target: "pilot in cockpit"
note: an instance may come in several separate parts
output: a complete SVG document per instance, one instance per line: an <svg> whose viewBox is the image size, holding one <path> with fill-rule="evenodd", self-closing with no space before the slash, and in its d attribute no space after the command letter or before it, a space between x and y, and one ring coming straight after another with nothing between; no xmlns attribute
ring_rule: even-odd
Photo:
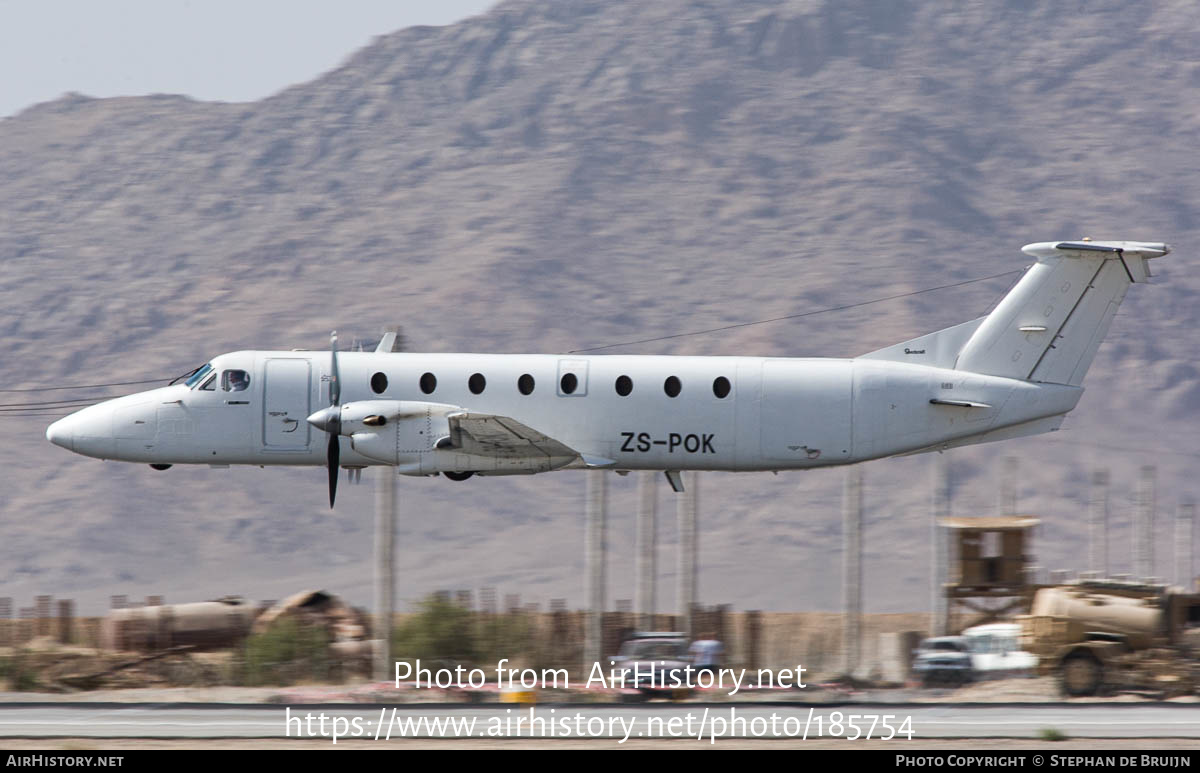
<svg viewBox="0 0 1200 773"><path fill-rule="evenodd" d="M226 370L223 375L224 384L223 385L225 391L234 392L244 391L248 388L250 380L247 372L243 370Z"/></svg>

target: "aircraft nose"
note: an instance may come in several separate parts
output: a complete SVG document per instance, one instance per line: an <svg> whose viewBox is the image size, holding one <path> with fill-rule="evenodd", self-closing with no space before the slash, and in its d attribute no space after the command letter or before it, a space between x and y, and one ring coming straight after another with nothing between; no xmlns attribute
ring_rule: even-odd
<svg viewBox="0 0 1200 773"><path fill-rule="evenodd" d="M73 416L69 416L52 423L46 430L45 434L48 441L58 446L74 451L74 433L71 427Z"/></svg>
<svg viewBox="0 0 1200 773"><path fill-rule="evenodd" d="M80 454L97 458L108 459L114 458L116 441L113 434L112 409L111 405L103 403L85 408L53 423L46 430L46 438L54 444Z"/></svg>

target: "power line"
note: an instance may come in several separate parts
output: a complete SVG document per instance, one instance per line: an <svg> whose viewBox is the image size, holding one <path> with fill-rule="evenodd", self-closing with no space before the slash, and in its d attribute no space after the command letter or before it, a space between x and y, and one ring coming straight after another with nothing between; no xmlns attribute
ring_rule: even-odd
<svg viewBox="0 0 1200 773"><path fill-rule="evenodd" d="M11 393L34 392L54 391L78 389L90 389L117 386L138 385L168 381L170 379L164 378L155 379L97 384L74 385L68 386L23 388L19 389L0 389L0 393Z"/></svg>
<svg viewBox="0 0 1200 773"><path fill-rule="evenodd" d="M50 411L56 412L59 415L69 415L81 409L89 407L99 403L90 403L85 405L75 406L68 406L60 408L28 409L0 409L0 415L11 418L19 416L38 415Z"/></svg>
<svg viewBox="0 0 1200 773"><path fill-rule="evenodd" d="M735 324L708 329L568 351L567 354L573 354L707 334L780 321L801 318L829 312L846 310L888 301L990 280L1010 275L1023 273L1025 268L967 280L835 307L831 307L778 317ZM140 385L165 382L172 382L195 372L198 368L179 376L129 381L42 387L0 389L0 393L18 393L94 389L118 386Z"/></svg>
<svg viewBox="0 0 1200 773"><path fill-rule="evenodd" d="M840 311L918 295L939 290L952 288L989 280L1024 272L1024 268L996 274L889 296L845 305L814 310L800 313L701 330L573 350L568 351L567 354L585 353L607 349L707 334L775 322L800 318L836 311Z"/></svg>
<svg viewBox="0 0 1200 773"><path fill-rule="evenodd" d="M96 402L91 398L81 398L77 399L53 401L42 401L26 403L0 404L0 409L21 409L40 408L59 407L64 408L71 407L75 407L86 404L93 404Z"/></svg>
<svg viewBox="0 0 1200 773"><path fill-rule="evenodd" d="M70 415L70 413L11 413L13 414L0 415L0 419L33 418L61 418Z"/></svg>
<svg viewBox="0 0 1200 773"><path fill-rule="evenodd" d="M1019 271L1020 276L1016 277L1009 286L999 293L986 309L981 316L986 316L990 314L1021 280L1024 275L1033 264Z"/></svg>

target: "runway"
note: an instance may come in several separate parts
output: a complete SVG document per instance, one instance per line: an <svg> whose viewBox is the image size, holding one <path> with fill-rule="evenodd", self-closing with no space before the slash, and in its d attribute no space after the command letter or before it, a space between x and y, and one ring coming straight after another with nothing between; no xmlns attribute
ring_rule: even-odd
<svg viewBox="0 0 1200 773"><path fill-rule="evenodd" d="M798 704L652 704L648 705L544 704L539 706L414 704L400 706L157 704L56 704L0 704L0 738L289 738L397 740L403 738L515 738L628 740L682 738L715 743L725 739L848 739L1037 738L1050 729L1074 738L1167 738L1200 739L1200 704L906 704L861 704L809 706Z"/></svg>

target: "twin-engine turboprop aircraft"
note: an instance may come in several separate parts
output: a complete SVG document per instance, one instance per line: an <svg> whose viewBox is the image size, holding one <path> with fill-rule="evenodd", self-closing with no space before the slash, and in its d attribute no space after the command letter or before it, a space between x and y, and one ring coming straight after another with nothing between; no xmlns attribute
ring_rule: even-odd
<svg viewBox="0 0 1200 773"><path fill-rule="evenodd" d="M528 474L561 469L663 470L675 491L682 490L680 470L769 471L837 465L1054 431L1081 397L1083 378L1130 284L1149 278L1147 260L1170 252L1164 243L1085 241L1030 244L1022 249L1038 259L990 315L852 359L741 357L442 354L393 353L390 337L373 353L336 352L299 351L244 351L219 355L181 383L102 402L54 422L45 432L49 441L82 455L168 467L174 464L323 465L328 467L330 506L334 502L338 470L386 464L405 476L443 475L455 481L478 475Z"/></svg>

